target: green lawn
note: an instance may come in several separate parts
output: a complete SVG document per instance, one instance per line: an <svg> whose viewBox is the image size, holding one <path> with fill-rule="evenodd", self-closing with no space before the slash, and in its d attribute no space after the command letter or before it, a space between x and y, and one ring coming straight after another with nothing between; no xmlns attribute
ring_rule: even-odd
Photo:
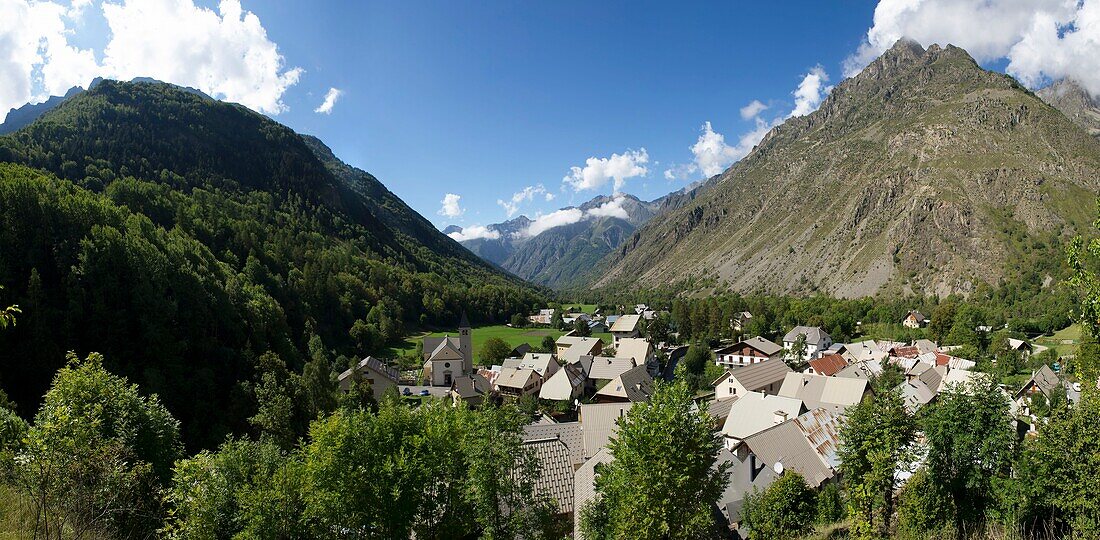
<svg viewBox="0 0 1100 540"><path fill-rule="evenodd" d="M1074 324L1066 328L1058 331L1051 336L1042 336L1034 340L1036 344L1054 348L1062 356L1076 354L1078 346L1082 338L1082 327L1078 324Z"/></svg>
<svg viewBox="0 0 1100 540"><path fill-rule="evenodd" d="M559 330L548 328L514 328L503 325L474 327L471 331L475 360L478 356L481 348L485 341L494 337L502 339L514 348L523 343L528 343L534 347L538 347L545 336L550 336L556 339L565 333ZM458 336L457 331L423 333L410 336L403 341L400 347L396 347L392 349L394 356L407 355L415 351L417 343L425 337ZM606 332L592 335L603 339L605 346L611 344L611 335Z"/></svg>
<svg viewBox="0 0 1100 540"><path fill-rule="evenodd" d="M597 306L596 304L587 304L565 303L567 304L562 304L563 308L570 308L579 309L582 313L593 314Z"/></svg>

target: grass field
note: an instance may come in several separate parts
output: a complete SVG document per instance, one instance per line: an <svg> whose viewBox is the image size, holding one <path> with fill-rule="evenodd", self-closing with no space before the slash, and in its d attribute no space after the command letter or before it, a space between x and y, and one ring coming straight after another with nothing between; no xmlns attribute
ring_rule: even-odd
<svg viewBox="0 0 1100 540"><path fill-rule="evenodd" d="M1042 336L1034 340L1036 344L1055 348L1060 356L1075 355L1082 338L1082 327L1078 324L1074 324L1066 328L1058 331L1049 337Z"/></svg>
<svg viewBox="0 0 1100 540"><path fill-rule="evenodd" d="M477 358L482 346L486 340L494 337L502 339L511 346L515 347L523 343L528 343L534 347L538 347L546 335L556 339L566 332L555 329L547 328L514 328L504 325L474 327L471 332L475 359ZM426 337L458 336L457 330L449 332L436 332L416 334L405 339L401 346L393 349L394 356L403 356L415 352L417 343ZM592 336L602 338L606 346L611 343L611 335L607 333L597 333Z"/></svg>
<svg viewBox="0 0 1100 540"><path fill-rule="evenodd" d="M577 304L562 304L563 308L570 308L579 309L582 313L593 314L597 306L596 304Z"/></svg>

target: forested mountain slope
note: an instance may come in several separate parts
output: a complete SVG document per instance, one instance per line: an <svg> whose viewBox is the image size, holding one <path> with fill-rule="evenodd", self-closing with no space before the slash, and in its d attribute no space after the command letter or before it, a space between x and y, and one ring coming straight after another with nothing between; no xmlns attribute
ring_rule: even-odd
<svg viewBox="0 0 1100 540"><path fill-rule="evenodd" d="M607 259L591 280L603 288L654 285L693 279L695 283L727 283L733 290L806 293L816 291L843 296L860 296L888 289L929 294L968 293L982 282L994 284L1016 272L1031 273L1059 262L1058 239L1086 229L1100 184L1100 143L1008 76L983 70L962 48L931 46L927 51L914 42L902 40L855 77L838 84L816 113L790 119L770 132L752 153L699 191L695 199L652 220Z"/></svg>
<svg viewBox="0 0 1100 540"><path fill-rule="evenodd" d="M475 319L498 322L539 302L539 291L482 261L433 228L370 175L340 163L325 147L241 106L218 102L166 84L107 82L76 95L25 128L0 140L0 185L0 281L5 302L20 304L24 313L16 327L0 335L0 384L26 412L32 411L68 350L104 352L111 368L159 395L182 422L190 444L217 444L228 431L241 429L254 408L246 383L254 376L255 358L272 350L294 369L311 357L359 356L380 352L409 325L453 325L463 308Z"/></svg>

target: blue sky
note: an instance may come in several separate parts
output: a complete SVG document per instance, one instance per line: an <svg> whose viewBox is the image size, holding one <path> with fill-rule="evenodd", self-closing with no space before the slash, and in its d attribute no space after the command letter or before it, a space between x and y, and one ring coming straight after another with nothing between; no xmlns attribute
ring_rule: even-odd
<svg viewBox="0 0 1100 540"><path fill-rule="evenodd" d="M1008 72L1034 88L1054 78L1072 76L1100 95L1100 0L897 0L828 2L430 2L412 1L370 2L239 0L0 0L0 44L9 54L0 58L0 112L101 76L124 78L147 76L199 88L219 98L243 103L301 132L319 136L344 160L370 172L436 225L488 225L521 213L553 221L555 209L619 189L650 200L716 173L744 155L767 130L790 115L812 112L833 84L855 73L904 34L922 43L958 43L988 67ZM338 94L327 109L319 108L329 93Z"/></svg>

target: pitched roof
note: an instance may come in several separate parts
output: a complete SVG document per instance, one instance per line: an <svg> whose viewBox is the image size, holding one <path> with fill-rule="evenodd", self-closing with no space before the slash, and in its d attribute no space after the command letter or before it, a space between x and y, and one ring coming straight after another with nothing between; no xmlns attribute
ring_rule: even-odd
<svg viewBox="0 0 1100 540"><path fill-rule="evenodd" d="M731 351L735 351L747 346L756 350L769 357L778 353L782 350L782 346L760 336L745 339L739 342L717 350L715 354L726 354Z"/></svg>
<svg viewBox="0 0 1100 540"><path fill-rule="evenodd" d="M470 324L465 310L462 310L459 323L459 328L469 328Z"/></svg>
<svg viewBox="0 0 1100 540"><path fill-rule="evenodd" d="M744 442L750 450L761 461L773 467L778 463L782 464L783 470L792 470L802 475L811 487L818 487L826 480L833 477L839 462L837 457L841 419L839 415L823 409L815 409L788 421L765 430L746 438Z"/></svg>
<svg viewBox="0 0 1100 540"><path fill-rule="evenodd" d="M737 396L732 396L726 398L713 400L708 403L707 412L710 417L715 420L723 420L728 417L731 407L738 398Z"/></svg>
<svg viewBox="0 0 1100 540"><path fill-rule="evenodd" d="M800 326L795 327L783 337L783 341L792 343L797 340L799 335L805 335L807 343L812 344L816 344L820 342L824 339L831 339L827 332L820 327Z"/></svg>
<svg viewBox="0 0 1100 540"><path fill-rule="evenodd" d="M910 310L906 317L913 316L918 322L922 322L926 319L925 315L920 312L916 310Z"/></svg>
<svg viewBox="0 0 1100 540"><path fill-rule="evenodd" d="M937 394L920 380L913 380L915 381L903 382L897 387L900 393L906 408L912 413L931 402L935 398Z"/></svg>
<svg viewBox="0 0 1100 540"><path fill-rule="evenodd" d="M631 315L624 315L616 319L610 330L613 333L621 332L630 333L635 331L640 320L641 316L637 314Z"/></svg>
<svg viewBox="0 0 1100 540"><path fill-rule="evenodd" d="M593 357L589 378L597 380L607 380L614 379L628 370L640 365L640 364L631 358L612 358L599 356Z"/></svg>
<svg viewBox="0 0 1100 540"><path fill-rule="evenodd" d="M429 344L428 340L433 339L438 339L434 347L428 355L428 361L447 360L462 360L461 346L458 338L446 337L442 338L425 338L424 346L426 351Z"/></svg>
<svg viewBox="0 0 1100 540"><path fill-rule="evenodd" d="M596 497L595 486L595 469L597 465L609 463L614 459L605 448L601 448L577 470L574 476L574 508L575 512L574 527L574 540L583 540L583 534L581 530L581 519L576 519L579 513L583 509L584 505Z"/></svg>
<svg viewBox="0 0 1100 540"><path fill-rule="evenodd" d="M1053 390L1061 386L1061 381L1057 374L1047 365L1043 364L1040 368L1034 371L1031 377L1020 392L1018 396L1032 383L1042 391L1045 395L1049 395Z"/></svg>
<svg viewBox="0 0 1100 540"><path fill-rule="evenodd" d="M824 407L836 412L841 412L848 407L859 403L868 388L868 381L863 379L842 377L827 377L819 375L791 373L786 376L779 392L780 396L799 399L805 402L807 408L814 409Z"/></svg>
<svg viewBox="0 0 1100 540"><path fill-rule="evenodd" d="M743 462L734 457L728 483L726 489L719 498L718 505L723 515L730 524L742 522L741 513L745 497L755 490L761 491L767 488L777 477L772 467L764 466L758 470L753 470L753 461L746 458ZM733 454L723 448L719 454L717 463L725 463Z"/></svg>
<svg viewBox="0 0 1100 540"><path fill-rule="evenodd" d="M768 395L756 392L749 392L738 399L731 405L730 410L722 429L724 435L731 438L742 439L775 425L776 412L784 412L787 418L792 418L802 413L804 406L801 400L782 396Z"/></svg>
<svg viewBox="0 0 1100 540"><path fill-rule="evenodd" d="M940 386L937 391L941 393L956 385L960 391L965 390L964 386L977 382L981 375L979 373L961 369L949 370L947 375L943 378Z"/></svg>
<svg viewBox="0 0 1100 540"><path fill-rule="evenodd" d="M579 420L581 424L586 456L591 457L595 455L597 451L607 446L610 439L618 430L617 421L625 416L632 406L633 402L624 402L622 403L594 404L581 404L579 412Z"/></svg>
<svg viewBox="0 0 1100 540"><path fill-rule="evenodd" d="M580 366L576 364L567 364L553 374L550 378L545 381L540 390L539 397L542 399L562 401L572 400L575 390L583 386L587 378L584 374Z"/></svg>
<svg viewBox="0 0 1100 540"><path fill-rule="evenodd" d="M547 439L524 441L523 446L530 451L540 464L539 473L534 482L533 490L536 497L546 500L555 502L559 513L569 513L573 511L574 493L574 468L570 456L570 450L562 441L555 437Z"/></svg>
<svg viewBox="0 0 1100 540"><path fill-rule="evenodd" d="M598 338L591 337L561 336L556 343L558 346L568 344L570 346L562 352L559 356L563 363L574 363L579 360L581 356L597 354L602 348L602 341Z"/></svg>
<svg viewBox="0 0 1100 540"><path fill-rule="evenodd" d="M354 368L361 372L366 369L376 372L397 384L400 374L398 370L387 365L383 362L371 356L368 356L360 361ZM338 380L342 381L353 375L353 368L349 368L343 372L338 376Z"/></svg>
<svg viewBox="0 0 1100 540"><path fill-rule="evenodd" d="M938 345L934 342L930 340L921 338L923 339L918 339L913 342L913 345L917 347L920 353L935 352L939 351Z"/></svg>
<svg viewBox="0 0 1100 540"><path fill-rule="evenodd" d="M485 377L478 373L468 376L464 376L454 379L451 390L457 394L460 398L464 399L482 396L492 391L492 384Z"/></svg>
<svg viewBox="0 0 1100 540"><path fill-rule="evenodd" d="M545 377L552 366L549 364L557 362L554 355L550 353L527 353L521 358L510 358L504 360L502 366L506 368L510 367L520 369L532 369L541 376Z"/></svg>
<svg viewBox="0 0 1100 540"><path fill-rule="evenodd" d="M648 340L643 338L621 338L615 352L615 358L633 358L643 364L652 353L652 347Z"/></svg>
<svg viewBox="0 0 1100 540"><path fill-rule="evenodd" d="M579 465L584 463L584 444L580 422L573 422L565 422L535 423L524 426L524 440L555 439L561 440L570 450L570 460L573 465Z"/></svg>
<svg viewBox="0 0 1100 540"><path fill-rule="evenodd" d="M843 369L848 365L846 360L839 354L830 354L808 361L815 372L827 376L832 376Z"/></svg>
<svg viewBox="0 0 1100 540"><path fill-rule="evenodd" d="M846 377L866 379L868 380L873 376L880 374L883 370L882 363L878 360L869 360L867 361L858 361L849 365L834 375L836 377Z"/></svg>
<svg viewBox="0 0 1100 540"><path fill-rule="evenodd" d="M786 363L780 360L773 360L760 362L746 366L729 370L729 376L735 379L748 391L756 391L769 385L783 380L787 373L792 371Z"/></svg>
<svg viewBox="0 0 1100 540"><path fill-rule="evenodd" d="M632 402L648 401L653 391L653 379L648 372L645 365L639 365L623 373L608 383L595 394L599 396L603 396L627 399Z"/></svg>
<svg viewBox="0 0 1100 540"><path fill-rule="evenodd" d="M921 354L920 350L915 346L902 346L898 347L895 347L890 351L892 355L899 357L908 358L915 358Z"/></svg>
<svg viewBox="0 0 1100 540"><path fill-rule="evenodd" d="M502 367L495 383L498 388L524 389L532 379L538 377L538 373L531 369L522 369L506 367Z"/></svg>

